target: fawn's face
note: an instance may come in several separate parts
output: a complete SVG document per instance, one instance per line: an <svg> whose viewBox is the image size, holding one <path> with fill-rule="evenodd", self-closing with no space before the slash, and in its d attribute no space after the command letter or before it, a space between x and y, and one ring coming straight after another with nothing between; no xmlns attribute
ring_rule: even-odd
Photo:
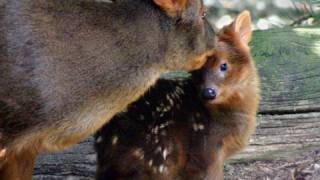
<svg viewBox="0 0 320 180"><path fill-rule="evenodd" d="M251 59L250 50L248 44L251 38L251 33L252 35L250 14L246 12L239 15L235 21L230 25L223 28L218 35L218 42L216 50L213 56L209 57L202 70L204 81L201 90L202 97L207 103L212 105L225 103L230 98L236 95L239 95L247 83L246 82L254 70L254 64Z"/></svg>

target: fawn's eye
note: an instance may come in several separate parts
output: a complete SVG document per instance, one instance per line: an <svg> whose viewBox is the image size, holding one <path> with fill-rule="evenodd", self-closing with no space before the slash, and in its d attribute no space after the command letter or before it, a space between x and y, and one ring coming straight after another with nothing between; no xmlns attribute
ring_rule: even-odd
<svg viewBox="0 0 320 180"><path fill-rule="evenodd" d="M227 63L223 63L225 64L221 64L220 67L220 71L224 72L228 70L228 66Z"/></svg>

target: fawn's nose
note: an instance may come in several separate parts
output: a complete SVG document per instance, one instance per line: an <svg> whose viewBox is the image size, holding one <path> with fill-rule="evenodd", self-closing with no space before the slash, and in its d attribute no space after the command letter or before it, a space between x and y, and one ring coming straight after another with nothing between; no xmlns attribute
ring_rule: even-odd
<svg viewBox="0 0 320 180"><path fill-rule="evenodd" d="M203 90L202 93L202 98L206 100L213 100L215 99L217 94L215 89L211 88L207 88Z"/></svg>

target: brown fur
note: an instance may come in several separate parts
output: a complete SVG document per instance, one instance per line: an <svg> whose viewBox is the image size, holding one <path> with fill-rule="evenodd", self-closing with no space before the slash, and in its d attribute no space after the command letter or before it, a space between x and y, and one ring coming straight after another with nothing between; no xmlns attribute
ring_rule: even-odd
<svg viewBox="0 0 320 180"><path fill-rule="evenodd" d="M181 13L187 6L188 1L186 0L176 0L172 1L164 0L154 0L154 2L158 5L165 11L166 11L169 16L174 16L178 14L176 13Z"/></svg>
<svg viewBox="0 0 320 180"><path fill-rule="evenodd" d="M0 176L0 177L4 177L9 180L11 179L16 180L18 180L22 178L26 180L31 180L33 170L34 162L36 155L34 152L22 151L19 153L9 153L6 158L7 163L6 163L1 167Z"/></svg>
<svg viewBox="0 0 320 180"><path fill-rule="evenodd" d="M182 179L186 180L203 179L218 180L223 179L223 164L231 156L245 147L255 127L259 98L259 81L248 43L251 37L251 20L248 12L243 12L237 18L233 24L222 29L218 35L218 45L214 55L210 57L204 67L198 71L192 72L192 78L187 80L160 80L141 98L130 105L126 111L117 115L96 134L96 148L98 156L98 164L97 179L137 179L141 180L154 179ZM199 95L203 89L214 88L217 92L216 98L212 100L201 99ZM222 71L220 66L226 62L229 67L227 71ZM139 148L139 154L131 153ZM113 137L117 137L117 142L113 143ZM137 159L131 159L133 155Z"/></svg>
<svg viewBox="0 0 320 180"><path fill-rule="evenodd" d="M2 166L0 179L30 179L31 172L19 173L19 169L31 170L34 158L38 153L59 151L76 143L92 134L118 112L123 110L128 104L142 95L156 80L161 74L171 70L191 70L199 67L205 62L206 56L210 54L215 42L213 29L199 15L203 4L200 0L193 1L173 17L169 17L167 11L162 11L163 7L149 0L117 0L112 3L81 0L8 0L0 5L0 135L0 148L6 149L6 161L0 162ZM17 169L17 178L6 177L13 169ZM23 160L28 153L34 154L26 159L24 163L16 162L17 157Z"/></svg>

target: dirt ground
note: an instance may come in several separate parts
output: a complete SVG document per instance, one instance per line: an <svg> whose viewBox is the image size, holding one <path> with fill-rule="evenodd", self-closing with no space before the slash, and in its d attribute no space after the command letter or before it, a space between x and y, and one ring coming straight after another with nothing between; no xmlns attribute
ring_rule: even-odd
<svg viewBox="0 0 320 180"><path fill-rule="evenodd" d="M225 165L225 180L320 180L320 149L307 152L292 156L286 159L270 160L261 160L242 163L230 163Z"/></svg>

